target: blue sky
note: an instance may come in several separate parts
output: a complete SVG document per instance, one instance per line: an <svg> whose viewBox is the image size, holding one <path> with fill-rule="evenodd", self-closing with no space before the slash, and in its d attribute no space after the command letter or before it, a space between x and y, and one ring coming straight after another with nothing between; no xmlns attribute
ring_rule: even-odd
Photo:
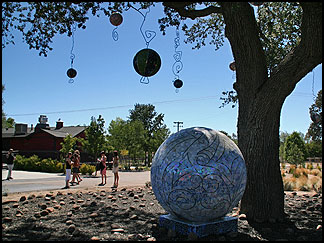
<svg viewBox="0 0 324 243"><path fill-rule="evenodd" d="M5 86L3 97L5 103L3 108L8 117L14 118L17 123L37 124L40 115L47 115L50 126L54 126L59 118L64 121L64 126L89 125L91 116L97 117L101 114L105 120L107 128L111 121L119 117L125 120L136 103L145 104L154 104L157 112L164 114L164 122L172 132L176 132L175 121L183 121L183 129L195 126L202 126L237 134L237 106L232 109L230 104L220 109L221 103L222 91L230 91L234 82L233 72L227 66L234 60L227 38L223 47L216 51L213 46L208 45L198 50L192 50L193 45L184 43L184 34L180 31L180 45L177 50L183 51L182 58L183 68L179 75L184 84L177 94L172 82L175 78L172 71L174 48L175 28L168 28L164 37L160 31L157 20L163 16L163 8L160 3L156 7L152 7L143 26L143 30L154 30L157 35L150 43L148 47L159 53L162 63L160 70L157 74L149 78L150 83L146 85L140 83L141 76L133 69L133 58L137 52L147 47L139 29L143 19L142 15L132 9L123 14L123 22L117 29L119 37L118 41L114 41L112 37L113 27L106 16L96 18L91 15L85 30L76 29L74 50L75 56L73 67L77 70L78 74L74 79L74 83L69 83L66 72L70 67L70 53L72 45L72 38L65 35L59 35L54 38L52 43L53 51L49 52L48 57L39 56L37 50L30 50L27 44L22 42L20 33L16 35L15 40L16 45L10 45L2 50L2 81ZM311 122L309 115L309 108L314 102L312 89L314 80L314 90L315 96L322 87L322 65L319 65L298 83L292 94L286 99L281 114L280 131L292 132L297 131L305 134ZM191 24L191 19L186 21Z"/></svg>

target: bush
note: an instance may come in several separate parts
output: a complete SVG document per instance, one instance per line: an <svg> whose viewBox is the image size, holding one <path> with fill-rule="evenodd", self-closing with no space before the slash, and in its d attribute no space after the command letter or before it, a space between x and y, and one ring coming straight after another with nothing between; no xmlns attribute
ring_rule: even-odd
<svg viewBox="0 0 324 243"><path fill-rule="evenodd" d="M80 168L80 172L82 175L86 175L88 173L90 175L95 172L96 168L95 166L86 164L84 164L86 163L82 164Z"/></svg>
<svg viewBox="0 0 324 243"><path fill-rule="evenodd" d="M283 178L283 182L284 190L287 191L293 191L295 189L296 185L296 180L293 176L292 178Z"/></svg>
<svg viewBox="0 0 324 243"><path fill-rule="evenodd" d="M42 159L42 160L36 155L27 158L25 157L17 154L14 167L15 170L34 171L43 172L54 173L63 172L64 167L62 163L55 160L49 158L47 159Z"/></svg>

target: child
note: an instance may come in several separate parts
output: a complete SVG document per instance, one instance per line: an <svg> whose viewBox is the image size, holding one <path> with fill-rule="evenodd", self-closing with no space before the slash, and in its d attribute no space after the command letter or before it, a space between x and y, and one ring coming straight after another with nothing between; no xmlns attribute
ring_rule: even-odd
<svg viewBox="0 0 324 243"><path fill-rule="evenodd" d="M8 153L6 157L7 157L7 163L8 171L7 180L13 179L12 176L12 172L14 165L14 160L16 159L14 155L13 154L13 149L9 149Z"/></svg>
<svg viewBox="0 0 324 243"><path fill-rule="evenodd" d="M69 183L69 182L71 175L71 166L73 163L71 159L72 157L72 152L69 152L65 160L66 164L66 179L65 177L66 182L66 186L61 189L66 189L70 188Z"/></svg>
<svg viewBox="0 0 324 243"><path fill-rule="evenodd" d="M106 183L106 163L107 157L105 156L105 152L103 151L100 153L101 157L99 161L100 161L100 169L102 182L98 185L105 185ZM105 183L103 183L103 178L105 178Z"/></svg>
<svg viewBox="0 0 324 243"><path fill-rule="evenodd" d="M114 183L112 187L113 188L117 188L118 186L119 177L118 172L119 161L118 152L116 151L114 151L113 160L113 164L112 171L114 174Z"/></svg>
<svg viewBox="0 0 324 243"><path fill-rule="evenodd" d="M77 180L76 184L79 184L80 181L82 181L79 174L80 160L80 155L78 150L74 150L76 151L74 152L72 160L73 160L73 166L72 171L73 175L71 185L74 185L75 181L75 179Z"/></svg>

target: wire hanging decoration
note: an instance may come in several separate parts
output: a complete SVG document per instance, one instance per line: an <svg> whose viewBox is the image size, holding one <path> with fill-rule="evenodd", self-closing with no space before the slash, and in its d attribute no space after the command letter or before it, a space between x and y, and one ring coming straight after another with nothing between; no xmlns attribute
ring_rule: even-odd
<svg viewBox="0 0 324 243"><path fill-rule="evenodd" d="M232 78L233 79L237 78L236 77L235 70L236 72L236 65L235 61L234 61L230 63L229 66L230 70L232 70L233 71Z"/></svg>
<svg viewBox="0 0 324 243"><path fill-rule="evenodd" d="M175 50L175 54L173 56L175 60L175 62L172 67L173 74L175 75L175 79L173 80L173 84L176 89L175 92L178 93L180 88L183 86L183 81L179 79L179 73L183 68L183 64L181 60L182 56L182 51L177 50L180 45L180 35L179 31L180 21L176 28L176 36L174 40L175 46L174 45Z"/></svg>
<svg viewBox="0 0 324 243"><path fill-rule="evenodd" d="M151 30L145 30L143 33L143 26L145 22L147 15L150 11L150 7L148 7L148 11L144 14L138 9L129 4L129 8L132 8L142 15L143 19L142 23L139 29L143 37L146 44L146 48L139 51L135 56L133 60L133 65L136 72L142 76L140 79L140 83L147 84L149 84L149 79L148 77L155 75L159 70L161 66L161 59L157 52L153 50L148 48L151 41L155 38L156 34L156 32Z"/></svg>
<svg viewBox="0 0 324 243"><path fill-rule="evenodd" d="M320 115L313 110L310 110L310 116L311 120L315 123L318 123L320 120ZM314 90L315 77L314 70L312 70L313 75L312 84L312 92L314 104L316 103L316 96Z"/></svg>
<svg viewBox="0 0 324 243"><path fill-rule="evenodd" d="M115 26L117 26L113 29L112 33L112 37L116 42L118 39L118 34L117 29L119 25L123 22L123 18L121 14L117 12L115 12L110 15L110 23Z"/></svg>
<svg viewBox="0 0 324 243"><path fill-rule="evenodd" d="M75 58L75 54L73 53L74 45L74 36L76 29L76 25L75 22L72 26L72 47L70 52L71 66L72 67L67 70L67 76L70 78L68 82L70 83L74 83L74 79L72 78L76 77L77 73L77 72L73 67L73 63Z"/></svg>

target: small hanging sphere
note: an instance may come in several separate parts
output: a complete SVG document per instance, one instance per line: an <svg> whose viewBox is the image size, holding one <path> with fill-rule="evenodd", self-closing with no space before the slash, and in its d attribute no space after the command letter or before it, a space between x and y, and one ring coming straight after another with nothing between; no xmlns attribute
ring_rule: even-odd
<svg viewBox="0 0 324 243"><path fill-rule="evenodd" d="M158 53L151 49L147 48L139 51L135 56L133 60L133 65L136 72L142 76L147 77L149 77L155 75L159 70L161 66L161 59Z"/></svg>
<svg viewBox="0 0 324 243"><path fill-rule="evenodd" d="M236 69L236 67L235 62L231 62L233 63L230 63L229 68L233 71L237 70Z"/></svg>
<svg viewBox="0 0 324 243"><path fill-rule="evenodd" d="M117 12L113 13L110 17L110 20L111 24L115 26L119 26L123 21L123 18L121 14Z"/></svg>
<svg viewBox="0 0 324 243"><path fill-rule="evenodd" d="M264 2L249 2L251 5L256 6L257 6L257 7L262 5Z"/></svg>
<svg viewBox="0 0 324 243"><path fill-rule="evenodd" d="M77 71L75 69L71 68L67 70L67 75L69 78L73 78L77 75Z"/></svg>
<svg viewBox="0 0 324 243"><path fill-rule="evenodd" d="M181 79L176 79L173 84L174 84L174 87L177 88L181 88L183 85L183 81L179 80Z"/></svg>

